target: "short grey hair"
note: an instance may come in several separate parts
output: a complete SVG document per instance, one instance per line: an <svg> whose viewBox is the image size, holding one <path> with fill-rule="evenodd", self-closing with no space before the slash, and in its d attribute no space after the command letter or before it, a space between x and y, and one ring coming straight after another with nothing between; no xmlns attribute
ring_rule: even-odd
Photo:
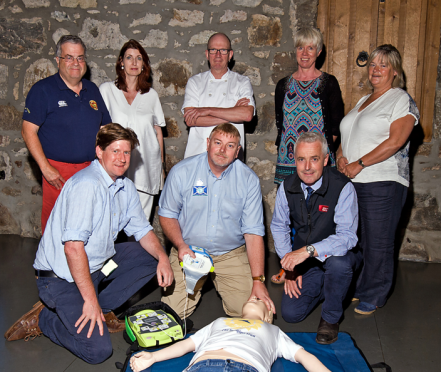
<svg viewBox="0 0 441 372"><path fill-rule="evenodd" d="M318 29L311 27L305 27L298 30L294 36L294 47L296 48L300 46L305 46L311 44L317 47L317 54L321 51L323 47L323 37L321 33Z"/></svg>
<svg viewBox="0 0 441 372"><path fill-rule="evenodd" d="M405 84L404 78L404 74L402 66L402 60L401 56L399 52L393 45L389 44L384 44L373 50L368 59L367 66L368 70L371 62L378 56L382 62L386 62L397 74L394 78L392 85L392 87L396 87L403 88ZM369 85L372 89L372 86L369 81Z"/></svg>
<svg viewBox="0 0 441 372"><path fill-rule="evenodd" d="M324 136L320 133L311 131L312 132L305 132L300 135L294 145L294 154L295 154L297 146L301 143L309 143L320 142L322 147L322 153L325 157L328 153L328 145L327 141Z"/></svg>
<svg viewBox="0 0 441 372"><path fill-rule="evenodd" d="M61 57L61 46L66 43L79 44L83 47L84 51L84 55L86 55L87 48L81 38L75 35L63 35L59 40L56 46L56 55L57 57Z"/></svg>

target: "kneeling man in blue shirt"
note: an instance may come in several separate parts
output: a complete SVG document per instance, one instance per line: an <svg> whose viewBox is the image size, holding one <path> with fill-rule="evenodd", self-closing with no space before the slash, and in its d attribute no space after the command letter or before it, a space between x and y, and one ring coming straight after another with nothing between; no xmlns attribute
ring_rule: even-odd
<svg viewBox="0 0 441 372"><path fill-rule="evenodd" d="M215 126L207 140L207 149L205 153L186 158L173 167L168 176L159 203L159 220L165 234L173 244L170 256L171 265L174 272L175 282L166 292L162 300L174 309L181 317L192 314L201 296L201 290L205 277L199 280L192 295L187 296L185 283L179 261L183 261L186 254L195 257L189 245L205 248L213 259L215 271L212 275L215 287L222 298L224 311L231 316L240 316L242 304L254 296L262 300L270 311L276 311L264 283L264 232L262 198L259 178L249 167L237 159L240 147L240 133L230 122Z"/></svg>
<svg viewBox="0 0 441 372"><path fill-rule="evenodd" d="M129 166L131 151L139 144L135 132L118 124L110 124L101 128L97 134L95 159L90 166L77 173L66 182L50 216L47 227L39 245L34 264L36 278L41 300L6 332L5 337L9 340L34 337L42 333L86 362L93 364L102 362L113 353L109 334L123 330L126 326L111 312L123 304L156 274L160 287L171 286L173 275L167 255L142 210L137 191L133 183L123 175ZM136 242L113 244L122 228L128 236L134 236Z"/></svg>
<svg viewBox="0 0 441 372"><path fill-rule="evenodd" d="M326 139L320 133L308 132L302 134L296 142L294 149L297 173L290 176L283 182L278 190L271 227L277 253L281 259L281 265L287 272L285 284L285 292L282 298L282 317L288 322L296 323L302 321L315 307L319 302L324 300L321 319L318 329L316 341L321 344L330 344L338 339L339 322L343 312L343 302L345 298L355 270L361 261L361 255L351 250L357 244L358 206L355 189L349 179L334 168L326 167L329 157Z"/></svg>

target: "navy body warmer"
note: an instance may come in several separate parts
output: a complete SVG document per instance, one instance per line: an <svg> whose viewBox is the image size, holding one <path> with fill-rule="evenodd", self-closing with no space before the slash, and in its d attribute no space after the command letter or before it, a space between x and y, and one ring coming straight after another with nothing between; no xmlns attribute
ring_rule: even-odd
<svg viewBox="0 0 441 372"><path fill-rule="evenodd" d="M323 172L323 178L321 187L312 194L309 203L309 211L307 210L304 193L301 186L301 181L297 174L290 175L284 182L285 193L287 198L290 214L291 228L295 229L294 240L292 250L294 251L303 247L308 244L313 244L323 240L335 233L336 225L334 221L335 208L338 202L339 196L344 187L350 180L334 168L324 167Z"/></svg>

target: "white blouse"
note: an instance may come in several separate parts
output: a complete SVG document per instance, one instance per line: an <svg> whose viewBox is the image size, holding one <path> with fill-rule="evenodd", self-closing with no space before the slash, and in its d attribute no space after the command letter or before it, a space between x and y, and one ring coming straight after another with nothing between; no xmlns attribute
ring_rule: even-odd
<svg viewBox="0 0 441 372"><path fill-rule="evenodd" d="M101 85L99 89L111 116L112 122L133 129L137 135L140 145L132 152L130 166L125 175L133 181L138 190L151 194L157 194L163 182L162 175L162 167L160 147L158 142L154 125L164 127L165 125L165 120L158 94L154 89L150 88L149 92L142 94L138 93L130 106L127 101L122 90L118 89L113 82L106 82Z"/></svg>
<svg viewBox="0 0 441 372"><path fill-rule="evenodd" d="M360 112L358 112L361 105L367 100L370 95L361 98L357 104L343 119L340 125L341 139L343 156L347 158L350 163L357 161L362 157L373 150L390 137L390 127L393 122L410 114L415 117L415 126L418 122L419 118L419 111L414 101L407 92L399 88L392 88L366 107ZM352 181L362 183L385 181L394 181L409 187L409 168L408 164L409 152L409 140L407 143L396 153L389 158L379 163L364 168Z"/></svg>

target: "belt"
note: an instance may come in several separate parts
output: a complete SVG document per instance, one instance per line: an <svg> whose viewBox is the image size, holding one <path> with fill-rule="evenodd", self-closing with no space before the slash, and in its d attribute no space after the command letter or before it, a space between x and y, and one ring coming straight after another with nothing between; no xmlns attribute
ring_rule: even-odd
<svg viewBox="0 0 441 372"><path fill-rule="evenodd" d="M57 276L53 271L39 270L35 270L35 276L40 277L52 277L57 278Z"/></svg>

